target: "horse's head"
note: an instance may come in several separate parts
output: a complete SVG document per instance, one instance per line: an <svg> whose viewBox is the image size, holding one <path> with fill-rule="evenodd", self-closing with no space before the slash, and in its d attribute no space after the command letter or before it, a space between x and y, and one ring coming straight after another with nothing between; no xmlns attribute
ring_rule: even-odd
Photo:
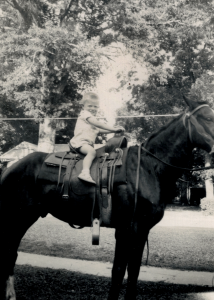
<svg viewBox="0 0 214 300"><path fill-rule="evenodd" d="M214 114L212 110L209 106L207 102L204 101L200 102L193 101L184 96L183 96L185 101L189 107L189 111L185 114L184 119L184 123L185 125L188 129L191 142L196 146L210 153L210 154L214 152Z"/></svg>

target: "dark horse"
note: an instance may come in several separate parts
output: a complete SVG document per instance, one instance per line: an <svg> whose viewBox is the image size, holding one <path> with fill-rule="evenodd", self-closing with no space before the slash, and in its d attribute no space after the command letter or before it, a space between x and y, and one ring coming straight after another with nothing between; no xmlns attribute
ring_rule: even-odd
<svg viewBox="0 0 214 300"><path fill-rule="evenodd" d="M186 99L190 111L177 117L166 126L150 136L143 147L134 146L129 148L127 159L127 184L120 184L114 187L113 196L113 211L116 242L115 256L112 272L112 281L108 300L118 299L121 285L127 267L128 273L127 289L125 299L130 300L136 299L136 287L144 246L151 228L162 219L167 202L172 197L176 180L181 176L183 170L172 167L158 160L145 151L146 149L163 161L174 166L183 167L187 166L193 148L198 147L211 153L214 146L214 113L205 102L194 102ZM8 168L2 175L0 189L0 239L1 243L0 250L0 285L1 299L16 300L14 288L14 266L16 261L19 244L23 236L29 228L39 217L49 213L63 221L78 225L90 226L90 219L91 207L87 202L78 204L77 200L64 201L53 189L46 185L40 189L37 185L37 177L47 154L38 152L29 155ZM139 160L139 182L136 194L136 181Z"/></svg>

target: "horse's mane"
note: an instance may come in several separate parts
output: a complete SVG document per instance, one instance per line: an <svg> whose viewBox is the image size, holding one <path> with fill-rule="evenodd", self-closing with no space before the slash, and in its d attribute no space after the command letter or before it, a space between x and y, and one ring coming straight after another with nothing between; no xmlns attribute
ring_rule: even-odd
<svg viewBox="0 0 214 300"><path fill-rule="evenodd" d="M178 118L179 120L183 114L180 115L176 117L175 118L165 125L161 127L161 128L150 134L146 141L143 144L143 146L146 147L151 140L152 139L156 137L162 132L166 130L170 125L176 122L177 122Z"/></svg>
<svg viewBox="0 0 214 300"><path fill-rule="evenodd" d="M177 122L177 121L183 114L183 113L181 114L165 125L161 127L161 128L150 134L146 141L143 143L144 147L146 147L150 141L152 139L159 135L160 133L166 130L169 126L175 122ZM196 102L199 104L197 105L201 105L205 104L209 105L210 104L206 101L205 101L201 100L203 101L198 102L200 101Z"/></svg>
<svg viewBox="0 0 214 300"><path fill-rule="evenodd" d="M174 180L175 176L177 176L177 172L173 172L172 176L167 180L166 181L164 176L159 178L159 183L161 183L162 189L161 194L162 192L162 196L168 204L175 196L176 188L176 180ZM182 117L183 113L178 116L174 118L169 122L156 131L150 134L146 141L143 144L144 147L150 151L152 150L147 147L148 146L149 146L151 140L152 140L157 137L157 143L159 143L161 138L161 141L163 137L162 133L164 133L170 126L175 127L178 122ZM153 165L153 158L151 161L150 156L143 156L143 158L141 162L144 169L151 169ZM132 146L129 153L136 156L138 155L138 146L136 145L137 146ZM160 171L159 167L161 167L162 169L163 163L160 162L155 160L155 163L156 167L154 172L158 172ZM158 141L158 137L160 136L159 140ZM146 152L142 152L140 153L144 153Z"/></svg>

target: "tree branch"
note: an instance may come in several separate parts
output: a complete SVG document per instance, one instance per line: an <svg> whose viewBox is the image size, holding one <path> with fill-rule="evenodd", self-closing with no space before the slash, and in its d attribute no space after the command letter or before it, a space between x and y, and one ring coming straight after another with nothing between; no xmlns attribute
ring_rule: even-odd
<svg viewBox="0 0 214 300"><path fill-rule="evenodd" d="M96 28L97 26L96 26L84 21L78 21L81 23L88 26L94 27L97 29L95 30L99 32L103 31L107 29L111 29L114 25L114 24L109 25L103 28L102 27L100 28Z"/></svg>
<svg viewBox="0 0 214 300"><path fill-rule="evenodd" d="M161 20L166 13L167 9L168 8L166 8L162 15L160 17L157 15L156 15L159 20Z"/></svg>
<svg viewBox="0 0 214 300"><path fill-rule="evenodd" d="M156 24L159 25L164 25L173 23L177 23L181 25L186 25L186 24L181 22L177 20L170 20L172 21L168 21L161 23Z"/></svg>
<svg viewBox="0 0 214 300"><path fill-rule="evenodd" d="M64 75L66 76L63 76L61 80L60 85L57 90L60 92L58 93L63 93L64 90L66 85L67 85L68 75Z"/></svg>
<svg viewBox="0 0 214 300"><path fill-rule="evenodd" d="M67 15L71 7L73 0L71 0L67 8L67 10L66 8L64 12L60 17L60 26L61 26L64 19Z"/></svg>
<svg viewBox="0 0 214 300"><path fill-rule="evenodd" d="M16 0L12 0L15 10L16 8L20 13L22 16L24 12L25 12L22 7L18 4Z"/></svg>
<svg viewBox="0 0 214 300"><path fill-rule="evenodd" d="M96 30L100 31L104 31L104 30L112 28L114 25L115 24L112 24L103 28L102 27L99 29Z"/></svg>
<svg viewBox="0 0 214 300"><path fill-rule="evenodd" d="M104 56L108 59L114 62L116 61L112 59L108 56L106 55L102 55Z"/></svg>
<svg viewBox="0 0 214 300"><path fill-rule="evenodd" d="M13 5L7 0L5 0L8 4L14 8L15 8L14 5Z"/></svg>
<svg viewBox="0 0 214 300"><path fill-rule="evenodd" d="M70 45L68 46L73 46L75 48L80 48L76 45L71 43L68 43L66 40L66 44Z"/></svg>
<svg viewBox="0 0 214 300"><path fill-rule="evenodd" d="M201 55L201 52L202 54L205 50L207 46L207 43L205 43L203 49L201 49L201 51L199 53L195 55L196 58Z"/></svg>
<svg viewBox="0 0 214 300"><path fill-rule="evenodd" d="M20 6L16 0L12 0L13 4L15 9L18 10L22 17L25 23L26 30L27 29L28 29L32 23L32 19L31 16L28 15L28 12L27 12Z"/></svg>

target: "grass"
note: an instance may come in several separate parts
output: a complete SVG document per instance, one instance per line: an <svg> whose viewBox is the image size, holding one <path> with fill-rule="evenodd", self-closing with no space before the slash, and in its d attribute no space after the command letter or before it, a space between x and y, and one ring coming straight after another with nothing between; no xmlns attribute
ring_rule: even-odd
<svg viewBox="0 0 214 300"><path fill-rule="evenodd" d="M93 276L70 272L63 270L58 270L38 268L27 266L15 266L15 287L17 296L17 300L45 300L49 299L54 300L106 300L110 286L110 278ZM214 291L214 288L203 286L203 287L191 285L183 285L169 284L161 282L158 283L144 282L139 281L137 287L137 300L165 300L170 299L170 300L191 299L195 299L194 293ZM124 299L126 285L126 281L123 283L119 300Z"/></svg>
<svg viewBox="0 0 214 300"><path fill-rule="evenodd" d="M185 227L157 227L150 233L150 250L149 265L158 267L162 267L175 269L188 270L207 271L212 272L214 271L214 267L213 246L212 246L214 234L214 229L195 228Z"/></svg>
<svg viewBox="0 0 214 300"><path fill-rule="evenodd" d="M100 246L91 246L91 232L90 228L85 228L81 230L72 230L69 225L53 218L47 218L45 219L40 219L27 233L20 244L19 251L62 257L104 261L113 261L115 241L113 229L101 228ZM64 270L56 270L44 268L39 268L27 266L15 266L15 287L17 295L17 300L100 300L106 300L110 286L110 279L108 278L94 276L71 272ZM214 228L181 227L177 226L156 226L151 231L149 237L150 250L149 265L154 266L188 270L207 271L214 272L213 244ZM162 282L155 283L138 281L137 288L137 300L180 300L184 299L195 300L195 293L206 292L214 292L214 287L187 285L183 285L169 284ZM189 215L181 212L188 210L174 207L167 207L172 214L170 218L179 215L187 219ZM124 299L126 284L126 279L122 286L119 300ZM194 208L191 211L190 217L197 215L200 210ZM146 252L144 256L142 263L145 263Z"/></svg>
<svg viewBox="0 0 214 300"><path fill-rule="evenodd" d="M27 233L20 244L19 251L61 257L109 262L113 262L115 242L113 229L101 228L100 242L100 246L92 246L91 241L91 233L90 228L85 228L81 230L77 230L71 229L69 225L52 218L40 219ZM149 265L152 266L176 269L214 272L214 259L213 250L214 228L177 227L166 227L156 226L151 231L149 237ZM146 249L145 249L142 264L145 264L146 256ZM180 210L177 214L181 214Z"/></svg>

